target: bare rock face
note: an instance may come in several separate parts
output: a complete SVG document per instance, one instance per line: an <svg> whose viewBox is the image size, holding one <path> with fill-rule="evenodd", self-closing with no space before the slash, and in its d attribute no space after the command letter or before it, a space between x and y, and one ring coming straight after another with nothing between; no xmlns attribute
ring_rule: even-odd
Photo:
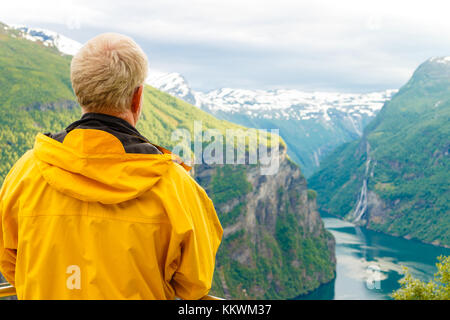
<svg viewBox="0 0 450 320"><path fill-rule="evenodd" d="M369 225L369 227L371 222L378 224L382 224L385 223L386 217L386 205L382 199L373 191L369 191L368 194L368 211L370 212Z"/></svg>
<svg viewBox="0 0 450 320"><path fill-rule="evenodd" d="M286 153L281 153L279 172L273 175L261 175L259 165L225 165L212 167L204 165L196 167L196 178L206 189L213 200L224 230L224 237L217 256L217 262L213 288L214 294L234 299L259 298L282 299L291 298L308 292L333 279L335 267L334 237L324 229L323 223L316 209L315 192L307 189L306 181L298 167L286 157Z"/></svg>
<svg viewBox="0 0 450 320"><path fill-rule="evenodd" d="M22 110L29 111L36 110L45 112L46 111L52 111L69 110L73 110L78 109L80 108L77 102L72 100L61 100L63 101L44 103L34 103L30 105L21 108L24 109Z"/></svg>

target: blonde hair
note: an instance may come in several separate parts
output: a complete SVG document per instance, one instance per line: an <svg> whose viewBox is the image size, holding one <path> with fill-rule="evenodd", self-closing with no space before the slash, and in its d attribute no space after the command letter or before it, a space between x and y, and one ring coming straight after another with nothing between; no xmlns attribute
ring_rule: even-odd
<svg viewBox="0 0 450 320"><path fill-rule="evenodd" d="M147 76L148 68L147 57L140 47L130 38L121 34L111 33L105 33L93 38L86 43L73 58L71 64L71 80L73 89L80 105L88 112L123 114L130 108L133 95L136 89L143 84Z"/></svg>

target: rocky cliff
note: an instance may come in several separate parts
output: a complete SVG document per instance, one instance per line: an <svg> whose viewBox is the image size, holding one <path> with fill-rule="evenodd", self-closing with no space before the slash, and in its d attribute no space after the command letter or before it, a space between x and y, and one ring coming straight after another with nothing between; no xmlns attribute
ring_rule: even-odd
<svg viewBox="0 0 450 320"><path fill-rule="evenodd" d="M232 299L291 298L312 290L334 278L335 262L334 239L330 233L324 229L323 223L316 209L315 192L307 189L306 181L297 165L287 159L285 147L281 152L279 172L275 175L269 176L261 175L258 165L237 166L233 165L211 166L201 165L196 168L196 179L204 186L212 197L224 229L224 239L218 253L216 271L212 292L217 295Z"/></svg>

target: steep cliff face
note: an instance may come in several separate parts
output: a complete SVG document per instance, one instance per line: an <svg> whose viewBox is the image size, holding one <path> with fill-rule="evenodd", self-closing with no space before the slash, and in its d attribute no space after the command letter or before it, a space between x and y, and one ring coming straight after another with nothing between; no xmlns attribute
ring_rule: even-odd
<svg viewBox="0 0 450 320"><path fill-rule="evenodd" d="M335 267L334 238L324 228L323 223L316 209L315 192L307 189L306 181L298 167L286 157L285 148L280 158L280 165L278 173L272 176L261 175L259 166L237 166L229 165L214 167L202 165L196 168L196 179L204 186L212 197L224 229L224 238L217 257L217 264L212 293L229 298L273 298L291 298L307 292L333 279Z"/></svg>

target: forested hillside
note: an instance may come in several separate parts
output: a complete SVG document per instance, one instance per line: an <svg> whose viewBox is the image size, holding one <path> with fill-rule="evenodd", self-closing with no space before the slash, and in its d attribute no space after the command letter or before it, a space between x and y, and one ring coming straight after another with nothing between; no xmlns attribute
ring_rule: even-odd
<svg viewBox="0 0 450 320"><path fill-rule="evenodd" d="M322 162L321 169L310 180L310 185L319 193L318 202L322 210L341 216L365 225L371 229L440 245L450 246L450 162L449 158L450 138L450 57L430 59L419 66L411 78L390 101L386 103L375 119L367 126L361 139L341 146Z"/></svg>

